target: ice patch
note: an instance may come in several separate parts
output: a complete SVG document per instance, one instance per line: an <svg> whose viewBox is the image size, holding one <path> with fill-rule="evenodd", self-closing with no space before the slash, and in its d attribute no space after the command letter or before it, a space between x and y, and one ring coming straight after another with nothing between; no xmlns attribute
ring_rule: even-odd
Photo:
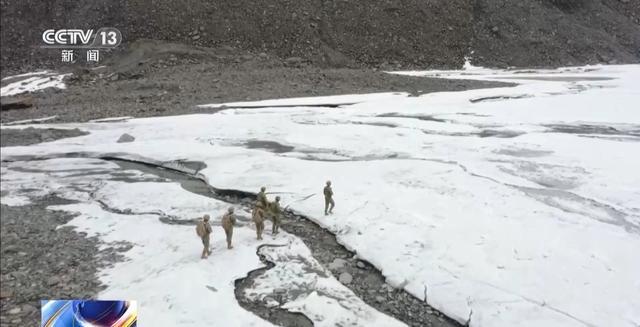
<svg viewBox="0 0 640 327"><path fill-rule="evenodd" d="M4 205L11 206L22 206L30 204L31 202L29 198L25 196L13 195L7 195L9 196L4 196L0 198L0 203Z"/></svg>
<svg viewBox="0 0 640 327"><path fill-rule="evenodd" d="M80 128L92 134L70 140L64 139L53 143L3 149L3 159L24 155L50 155L64 153L121 153L163 161L186 159L205 162L208 167L200 171L214 187L255 192L263 185L282 195L282 201L337 234L337 240L380 269L391 284L400 286L454 319L472 326L630 326L640 325L639 266L636 249L640 248L640 175L639 137L635 135L640 123L639 65L519 71L452 71L438 75L456 78L515 81L521 84L515 87L426 94L417 97L389 94L380 97L357 95L357 103L339 109L295 106L333 102L326 98L291 103L286 100L266 105L294 105L288 108L275 107L247 110L231 109L213 114L134 119L120 123L48 125L39 126ZM322 187L327 179L333 180L336 204L335 215L323 216ZM11 170L3 175L3 190L19 189L33 174ZM250 141L281 145L292 151L273 151L269 148L247 146ZM155 278L152 283L134 287L133 291L145 294L164 283ZM119 144L112 142L125 132L136 136L136 143ZM68 181L56 180L41 184L52 189L68 186ZM492 96L507 97L501 101L469 101ZM178 277L170 277L167 286L177 282ZM507 98L524 94L532 96L519 99ZM172 205L180 200L165 198ZM181 294L176 303L188 299ZM433 73L417 72L423 77Z"/></svg>
<svg viewBox="0 0 640 327"><path fill-rule="evenodd" d="M41 73L24 74L22 75L12 76L2 79L8 81L19 78L19 76L26 77L28 78L13 82L11 82L0 88L0 96L11 96L23 93L32 92L52 88L65 89L66 85L64 84L63 79L72 74L60 74L45 72L39 72ZM34 77L28 77L29 76L36 76Z"/></svg>
<svg viewBox="0 0 640 327"><path fill-rule="evenodd" d="M13 79L27 77L39 75L46 75L52 73L44 69L44 71L32 72L21 74L10 76L9 76L2 78L2 81L7 81Z"/></svg>

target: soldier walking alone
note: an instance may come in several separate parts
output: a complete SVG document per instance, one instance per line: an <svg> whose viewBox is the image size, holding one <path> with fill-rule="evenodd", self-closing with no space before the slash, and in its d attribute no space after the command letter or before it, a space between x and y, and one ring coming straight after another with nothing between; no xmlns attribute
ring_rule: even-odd
<svg viewBox="0 0 640 327"><path fill-rule="evenodd" d="M331 186L331 181L327 181L323 191L324 192L325 204L325 215L332 214L332 211L335 205L335 203L333 199L333 192Z"/></svg>
<svg viewBox="0 0 640 327"><path fill-rule="evenodd" d="M233 248L232 243L233 232L233 228L236 222L236 219L234 215L234 211L233 207L230 207L227 213L222 217L222 221L221 222L223 228L226 235L227 246L228 250Z"/></svg>

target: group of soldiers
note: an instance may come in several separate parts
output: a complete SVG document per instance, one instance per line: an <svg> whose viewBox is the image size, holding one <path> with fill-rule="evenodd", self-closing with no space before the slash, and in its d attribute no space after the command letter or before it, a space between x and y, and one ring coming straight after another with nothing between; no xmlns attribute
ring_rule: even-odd
<svg viewBox="0 0 640 327"><path fill-rule="evenodd" d="M265 192L267 188L263 187L257 195L257 199L252 212L252 220L255 224L256 228L257 240L262 240L262 234L264 230L264 223L265 219L270 219L272 222L272 234L274 235L278 233L281 222L281 217L282 209L280 205L280 198L278 195L273 202L269 202Z"/></svg>
<svg viewBox="0 0 640 327"><path fill-rule="evenodd" d="M252 211L252 221L255 223L257 240L263 240L262 236L265 224L264 223L268 218L272 223L272 235L278 234L282 219L282 209L280 203L280 196L276 196L273 202L268 201L266 193L266 187L262 186L258 195ZM202 239L203 247L201 258L205 259L211 254L210 245L210 236L212 232L209 215L204 215L202 220L197 223L196 230L197 235ZM236 219L234 215L234 208L231 206L221 219L221 224L226 236L227 248L232 249L233 228L236 223ZM331 214L335 204L333 197L333 191L331 187L331 182L327 181L326 185L323 190L325 202L325 215Z"/></svg>
<svg viewBox="0 0 640 327"><path fill-rule="evenodd" d="M206 259L211 253L210 242L210 236L213 231L210 222L210 216L207 214L205 214L202 220L197 223L196 227L196 231L197 235L201 238L203 245L203 250L201 256L202 259ZM226 236L227 246L228 250L233 248L232 244L233 230L234 226L236 223L236 219L234 215L234 208L230 207L227 212L223 216L221 220L221 224Z"/></svg>

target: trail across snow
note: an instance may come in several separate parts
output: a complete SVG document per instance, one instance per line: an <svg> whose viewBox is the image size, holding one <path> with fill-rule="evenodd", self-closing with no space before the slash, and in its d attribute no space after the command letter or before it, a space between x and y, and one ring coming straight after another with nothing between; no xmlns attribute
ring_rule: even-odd
<svg viewBox="0 0 640 327"><path fill-rule="evenodd" d="M282 192L283 201L337 234L338 240L383 271L390 283L404 288L451 317L474 326L636 326L640 324L640 175L636 172L640 164L640 65L583 67L540 71L495 71L484 69L441 72L403 72L407 74L508 81L520 83L517 87L434 93L414 97L403 94L341 96L335 103L356 103L338 108L297 107L223 110L215 114L134 119L122 122L33 126L79 128L92 134L33 146L3 148L2 157L83 151L130 153L158 160L185 159L203 161L209 183L219 188L255 191L265 184L272 192ZM334 182L336 214L324 217L321 189L328 178ZM124 132L137 138L133 143L115 143ZM274 102L255 102L250 105L287 105L287 99ZM311 105L313 99L294 99L290 104ZM332 99L315 99L323 105ZM255 255L246 262L256 263ZM114 287L127 287L114 281Z"/></svg>

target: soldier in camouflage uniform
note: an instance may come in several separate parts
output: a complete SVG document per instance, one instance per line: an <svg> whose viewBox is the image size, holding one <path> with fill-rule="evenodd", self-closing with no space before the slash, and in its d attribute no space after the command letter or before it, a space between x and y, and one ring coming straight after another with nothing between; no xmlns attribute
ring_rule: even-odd
<svg viewBox="0 0 640 327"><path fill-rule="evenodd" d="M266 191L266 187L262 186L260 191L257 195L257 200L264 209L266 210L268 205L268 202L265 191Z"/></svg>
<svg viewBox="0 0 640 327"><path fill-rule="evenodd" d="M279 231L279 229L281 222L281 216L282 210L280 204L280 197L276 195L275 201L271 203L270 204L269 209L273 224L272 230L272 234L276 235Z"/></svg>
<svg viewBox="0 0 640 327"><path fill-rule="evenodd" d="M227 212L222 218L222 219L221 223L225 233L226 237L227 245L228 249L232 249L233 248L232 244L233 228L236 222L236 219L234 215L234 208L230 207Z"/></svg>
<svg viewBox="0 0 640 327"><path fill-rule="evenodd" d="M256 201L256 203L252 212L252 220L254 221L256 228L257 238L258 240L262 240L262 234L264 230L265 211L262 207L260 202Z"/></svg>
<svg viewBox="0 0 640 327"><path fill-rule="evenodd" d="M211 254L210 247L210 235L213 231L209 222L210 218L209 215L204 215L202 220L198 222L196 229L197 234L201 238L203 245L203 249L201 257L203 259L207 258Z"/></svg>
<svg viewBox="0 0 640 327"><path fill-rule="evenodd" d="M331 181L327 181L323 191L325 200L325 215L332 214L332 211L335 205L335 203L333 199L333 192L331 186Z"/></svg>

